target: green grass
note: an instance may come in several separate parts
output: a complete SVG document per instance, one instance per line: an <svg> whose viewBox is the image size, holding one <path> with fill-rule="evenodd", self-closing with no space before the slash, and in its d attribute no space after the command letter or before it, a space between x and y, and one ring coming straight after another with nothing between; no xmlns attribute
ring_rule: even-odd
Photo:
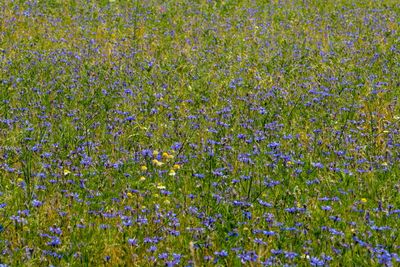
<svg viewBox="0 0 400 267"><path fill-rule="evenodd" d="M320 264L334 266L373 266L398 264L400 244L398 238L400 199L399 167L400 93L400 5L395 0L375 1L83 1L55 1L6 1L0 4L0 262L11 266L164 266L168 261L179 266L259 266L271 261L275 266ZM292 260L288 252L296 253Z"/></svg>

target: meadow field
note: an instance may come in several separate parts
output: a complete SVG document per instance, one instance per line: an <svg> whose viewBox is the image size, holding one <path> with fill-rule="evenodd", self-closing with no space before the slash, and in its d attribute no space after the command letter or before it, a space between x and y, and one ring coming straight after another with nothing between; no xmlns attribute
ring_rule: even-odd
<svg viewBox="0 0 400 267"><path fill-rule="evenodd" d="M400 2L396 0L165 0L30 0L1 0L0 5L0 266L378 266L400 266Z"/></svg>

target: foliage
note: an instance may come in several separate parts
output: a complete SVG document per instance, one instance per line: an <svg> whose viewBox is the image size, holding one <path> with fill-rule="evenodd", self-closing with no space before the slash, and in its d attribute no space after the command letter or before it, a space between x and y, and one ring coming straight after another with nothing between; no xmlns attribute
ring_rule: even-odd
<svg viewBox="0 0 400 267"><path fill-rule="evenodd" d="M96 266L100 265L171 266L307 265L318 266L371 266L399 264L400 190L399 180L400 142L399 132L400 46L399 24L400 6L398 1L305 0L255 1L155 1L79 1L10 1L0 3L0 265L5 266Z"/></svg>

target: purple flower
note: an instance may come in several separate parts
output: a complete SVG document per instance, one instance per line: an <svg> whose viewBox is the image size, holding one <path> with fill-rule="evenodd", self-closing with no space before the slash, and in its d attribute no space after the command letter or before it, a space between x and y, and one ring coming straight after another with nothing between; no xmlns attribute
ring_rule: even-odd
<svg viewBox="0 0 400 267"><path fill-rule="evenodd" d="M43 202L36 199L35 199L33 200L32 201L32 206L35 206L33 207L37 208L43 205Z"/></svg>
<svg viewBox="0 0 400 267"><path fill-rule="evenodd" d="M135 238L131 238L129 239L128 240L128 244L131 246L137 246L137 240Z"/></svg>
<svg viewBox="0 0 400 267"><path fill-rule="evenodd" d="M325 264L326 263L322 260L316 257L312 257L311 256L310 261L311 266L324 266Z"/></svg>
<svg viewBox="0 0 400 267"><path fill-rule="evenodd" d="M224 250L219 251L215 252L214 253L214 254L220 257L227 257L228 256L228 252Z"/></svg>
<svg viewBox="0 0 400 267"><path fill-rule="evenodd" d="M47 242L47 245L52 246L57 246L61 244L61 239L59 237L55 236L51 236L50 239L51 237L51 241Z"/></svg>

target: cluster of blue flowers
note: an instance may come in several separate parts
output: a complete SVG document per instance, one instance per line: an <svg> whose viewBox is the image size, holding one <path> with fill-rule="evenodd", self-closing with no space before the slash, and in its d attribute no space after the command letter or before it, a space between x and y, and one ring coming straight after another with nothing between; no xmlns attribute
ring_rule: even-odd
<svg viewBox="0 0 400 267"><path fill-rule="evenodd" d="M74 265L202 266L207 265L236 266L242 265L284 266L373 265L392 266L399 265L400 185L398 181L400 157L400 108L399 104L400 44L399 6L389 0L367 5L358 1L313 1L202 1L194 3L182 1L70 1L5 1L0 17L6 26L0 33L0 233L0 266L29 265L57 266Z"/></svg>

